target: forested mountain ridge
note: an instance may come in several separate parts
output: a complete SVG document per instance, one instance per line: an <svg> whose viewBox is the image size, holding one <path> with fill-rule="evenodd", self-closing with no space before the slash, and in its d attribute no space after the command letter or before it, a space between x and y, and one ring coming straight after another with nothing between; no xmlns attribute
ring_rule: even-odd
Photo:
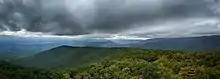
<svg viewBox="0 0 220 79"><path fill-rule="evenodd" d="M26 57L20 59L16 59L14 62L20 65L26 66L29 67L49 68L54 67L52 68L69 67L73 67L82 66L82 65L98 61L105 58L106 57L117 54L117 48L115 49L111 48L107 48L89 47L77 47L65 46L62 46L41 52L32 56Z"/></svg>
<svg viewBox="0 0 220 79"><path fill-rule="evenodd" d="M13 78L20 79L89 79L87 78L94 79L138 79L141 72L146 79L162 79L160 78L167 79L218 79L220 74L220 51L210 52L185 52L181 51L159 50L142 49L134 48L93 48L89 50L94 53L93 54L97 55L102 53L97 53L93 51L103 49L99 52L105 53L108 51L114 52L114 54L104 56L98 60L91 63L88 63L83 66L79 67L60 67L53 68L53 66L45 68L27 68L10 64L5 62L0 65L0 73L9 79L15 79ZM75 49L75 47L66 47L70 49ZM79 48L84 50L90 48ZM93 55L91 54L83 54L87 57L86 55ZM74 62L68 61L70 64ZM66 48L65 46L60 48ZM82 62L79 59L78 62ZM61 54L66 54L65 52Z"/></svg>

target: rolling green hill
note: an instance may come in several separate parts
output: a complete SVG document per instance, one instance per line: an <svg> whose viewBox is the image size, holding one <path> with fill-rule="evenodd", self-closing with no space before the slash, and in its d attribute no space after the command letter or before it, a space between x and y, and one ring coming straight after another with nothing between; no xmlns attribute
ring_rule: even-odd
<svg viewBox="0 0 220 79"><path fill-rule="evenodd" d="M66 46L62 46L60 47L54 48L50 50L45 51L38 54L32 56L19 59L15 61L18 64L24 66L31 67L48 68L66 67L75 67L85 65L89 63L96 62L94 61L99 61L99 60L104 58L108 56L115 55L117 50L117 49L100 48L90 47L74 47Z"/></svg>
<svg viewBox="0 0 220 79"><path fill-rule="evenodd" d="M14 65L4 62L0 62L0 76L6 77L9 79L59 79L116 79L139 79L140 73L143 73L145 79L218 79L220 74L220 52L216 51L217 52L185 52L181 51L159 50L142 49L134 48L105 48L77 47L73 47L63 46L61 47L55 48L30 57L19 60L20 64L24 65L28 67L24 67ZM33 67L39 67L42 69L33 68ZM26 62L22 64L21 62Z"/></svg>

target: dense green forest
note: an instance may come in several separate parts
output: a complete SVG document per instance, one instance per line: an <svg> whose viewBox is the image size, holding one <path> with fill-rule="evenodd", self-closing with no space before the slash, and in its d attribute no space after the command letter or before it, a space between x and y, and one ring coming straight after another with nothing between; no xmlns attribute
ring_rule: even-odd
<svg viewBox="0 0 220 79"><path fill-rule="evenodd" d="M103 50L98 53L95 53L94 50L98 50L97 48L90 48L88 52L93 49L93 53L87 53L83 58L89 57L92 62L87 64L83 63L83 65L79 66L82 63L78 63L77 67L72 66L64 66L68 64L66 64L62 67L58 66L49 68L48 66L44 68L42 67L23 67L9 63L10 62L2 61L0 63L0 79L139 79L141 72L146 79L219 79L220 73L220 52L216 51L217 52L184 52L180 51L160 50L152 50L132 48L99 48ZM94 54L102 58L93 58L94 56L89 56ZM70 63L76 63L77 59L73 61L75 62L68 61L70 65ZM83 62L87 62L80 59L78 62ZM111 50L113 54L109 54ZM92 61L92 57L95 61ZM105 55L104 53L109 53Z"/></svg>

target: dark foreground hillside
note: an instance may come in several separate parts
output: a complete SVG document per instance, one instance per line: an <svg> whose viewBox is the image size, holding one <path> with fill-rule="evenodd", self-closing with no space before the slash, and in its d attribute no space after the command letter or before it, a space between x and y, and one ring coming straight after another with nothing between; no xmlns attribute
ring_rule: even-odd
<svg viewBox="0 0 220 79"><path fill-rule="evenodd" d="M44 51L32 56L21 58L14 61L16 64L21 65L27 67L47 68L51 68L76 67L89 64L90 63L98 61L108 56L114 55L118 52L116 52L117 49L100 48L90 47L77 47L63 46L59 46L61 47L54 48L50 50Z"/></svg>
<svg viewBox="0 0 220 79"><path fill-rule="evenodd" d="M49 66L40 69L36 68L27 68L10 64L7 62L2 61L0 64L0 79L139 79L140 76L144 76L147 79L219 79L220 71L220 52L190 52L172 51L154 50L150 50L130 48L100 48L100 49L96 48L92 50L96 56L102 53L106 53L104 50L109 50L107 51L113 50L114 54L102 56L103 57L91 63L85 64L81 67L74 67L69 66L65 67L48 68ZM68 61L66 60L61 60L54 62L54 65L63 61ZM87 53L83 57L94 57ZM101 49L99 53L94 52ZM71 62L69 59L68 63L75 63ZM82 62L79 59L78 62ZM139 75L142 73L144 75ZM62 53L65 54L67 53ZM50 66L53 67L55 66Z"/></svg>

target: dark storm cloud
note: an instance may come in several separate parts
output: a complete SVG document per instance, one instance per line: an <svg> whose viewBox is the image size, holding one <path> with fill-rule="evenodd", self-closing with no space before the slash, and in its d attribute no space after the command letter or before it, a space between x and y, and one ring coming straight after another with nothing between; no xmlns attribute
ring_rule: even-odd
<svg viewBox="0 0 220 79"><path fill-rule="evenodd" d="M103 31L104 32L118 32L131 28L135 27L138 28L137 26L133 26L133 24L144 23L154 23L154 21L172 18L181 18L188 17L213 16L213 13L209 10L204 1L200 0L201 1L195 0L106 0L102 1L97 1L96 5L97 7L97 16L95 20L96 22L90 28Z"/></svg>
<svg viewBox="0 0 220 79"><path fill-rule="evenodd" d="M211 33L218 33L219 28L219 22L218 15L220 11L218 6L219 2L218 0L0 0L0 30L8 30L17 31L23 29L34 32L42 32L55 34L62 35L77 35L99 33L132 35L147 36L161 35L164 36L173 36L171 35L181 36L184 32L188 31L189 34L183 34L186 35L196 34ZM204 24L208 26L201 25L197 25L191 24L194 22L200 22L200 24ZM208 19L209 21L205 20Z"/></svg>
<svg viewBox="0 0 220 79"><path fill-rule="evenodd" d="M22 29L25 29L29 31L36 32L50 32L56 34L82 34L83 32L83 30L80 25L77 21L77 18L68 17L70 16L64 5L63 1L59 0L55 1L56 0L46 0L48 1L40 0L2 0L2 4L0 4L0 23L2 30L10 29L12 31L18 31Z"/></svg>

